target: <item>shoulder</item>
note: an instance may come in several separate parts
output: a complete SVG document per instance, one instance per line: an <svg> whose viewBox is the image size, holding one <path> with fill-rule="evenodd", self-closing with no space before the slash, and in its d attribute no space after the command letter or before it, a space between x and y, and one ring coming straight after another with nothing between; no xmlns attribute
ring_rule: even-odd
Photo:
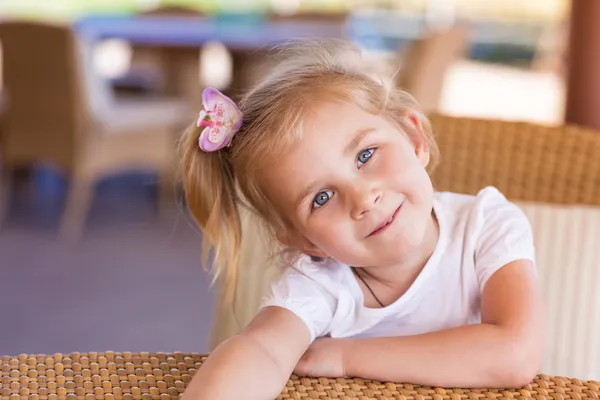
<svg viewBox="0 0 600 400"><path fill-rule="evenodd" d="M476 195L452 192L436 192L436 199L442 204L447 207L451 207L460 209L463 208L470 208L487 205L487 204L502 203L508 202L505 196L496 188L492 186L489 186L481 189Z"/></svg>
<svg viewBox="0 0 600 400"><path fill-rule="evenodd" d="M473 218L476 218L482 230L487 229L497 230L499 233L511 231L530 231L529 221L522 209L514 203L510 201L499 191L493 187L487 187L478 193L474 208Z"/></svg>
<svg viewBox="0 0 600 400"><path fill-rule="evenodd" d="M336 303L340 293L343 289L344 276L343 265L332 260L320 262L314 262L307 256L301 256L293 266L288 267L278 279L271 284L270 297L279 299L283 302L324 304L327 303L329 307L334 307Z"/></svg>
<svg viewBox="0 0 600 400"><path fill-rule="evenodd" d="M315 262L307 256L301 256L293 266L287 268L285 272L271 286L270 291L263 299L261 307L276 306L290 310L303 320L311 332L311 340L324 335L327 331L337 305L341 284L342 265L333 261Z"/></svg>
<svg viewBox="0 0 600 400"><path fill-rule="evenodd" d="M521 209L515 204L510 201L495 187L489 186L479 191L476 195L455 193L451 192L440 192L436 194L436 199L440 206L441 211L449 217L457 222L461 221L466 222L472 227L482 228L486 223L506 217L519 220L525 223L527 222L525 215Z"/></svg>
<svg viewBox="0 0 600 400"><path fill-rule="evenodd" d="M478 208L483 212L496 210L498 207L516 210L519 210L518 206L517 206L506 198L497 188L490 186L485 188L478 192L475 203Z"/></svg>
<svg viewBox="0 0 600 400"><path fill-rule="evenodd" d="M528 259L533 257L533 241L530 223L526 215L520 207L510 201L494 187L488 187L479 192L476 198L471 217L475 224L478 243L478 250L481 254L493 248L502 248L517 253L526 253Z"/></svg>
<svg viewBox="0 0 600 400"><path fill-rule="evenodd" d="M532 231L529 220L520 207L510 201L497 189L493 187L486 187L474 195L447 195L454 207L456 221L462 221L463 230L460 236L466 241L473 252L475 267L481 289L492 275L499 269L511 262L524 259L532 261L535 266L535 251Z"/></svg>
<svg viewBox="0 0 600 400"><path fill-rule="evenodd" d="M327 289L332 283L340 281L344 274L344 265L330 259L322 261L313 261L308 255L301 255L298 259L292 266L288 267L282 276L279 282L288 282L292 281L313 286L315 285L322 288Z"/></svg>

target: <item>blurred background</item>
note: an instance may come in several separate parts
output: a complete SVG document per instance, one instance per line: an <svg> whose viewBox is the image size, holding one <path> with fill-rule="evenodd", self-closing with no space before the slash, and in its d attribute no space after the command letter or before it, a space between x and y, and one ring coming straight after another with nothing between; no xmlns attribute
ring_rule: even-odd
<svg viewBox="0 0 600 400"><path fill-rule="evenodd" d="M216 293L201 265L201 234L182 207L181 193L174 179L174 141L200 110L202 88L214 86L236 98L267 70L269 46L298 37L331 37L349 39L362 47L373 60L373 67L396 74L397 84L414 94L428 112L553 124L579 123L598 128L592 118L566 113L568 33L572 3L566 0L249 0L0 0L0 156L2 172L0 247L0 301L3 317L0 339L0 354L106 351L207 351Z"/></svg>

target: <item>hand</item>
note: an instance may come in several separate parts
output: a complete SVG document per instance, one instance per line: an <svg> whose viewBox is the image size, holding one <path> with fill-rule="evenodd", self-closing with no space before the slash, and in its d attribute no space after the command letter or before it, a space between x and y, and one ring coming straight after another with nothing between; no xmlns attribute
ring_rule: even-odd
<svg viewBox="0 0 600 400"><path fill-rule="evenodd" d="M323 377L330 378L345 377L344 353L348 347L349 339L320 338L314 341L301 358L294 371L295 375L302 376Z"/></svg>

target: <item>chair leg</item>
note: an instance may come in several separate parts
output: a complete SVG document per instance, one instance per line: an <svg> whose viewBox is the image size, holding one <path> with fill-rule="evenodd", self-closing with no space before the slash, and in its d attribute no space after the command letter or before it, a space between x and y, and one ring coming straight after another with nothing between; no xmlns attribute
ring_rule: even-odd
<svg viewBox="0 0 600 400"><path fill-rule="evenodd" d="M86 179L75 177L70 185L63 214L60 225L59 232L61 239L68 241L76 241L82 234L90 207L93 199L94 183L91 179Z"/></svg>
<svg viewBox="0 0 600 400"><path fill-rule="evenodd" d="M11 193L12 195L13 181L13 170L7 167L3 167L1 171L0 178L0 227L2 226L6 219L9 212Z"/></svg>

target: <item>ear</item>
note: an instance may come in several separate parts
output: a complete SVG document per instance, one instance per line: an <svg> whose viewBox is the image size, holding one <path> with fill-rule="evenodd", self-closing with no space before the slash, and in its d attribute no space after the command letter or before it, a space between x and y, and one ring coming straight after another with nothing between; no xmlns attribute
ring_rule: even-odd
<svg viewBox="0 0 600 400"><path fill-rule="evenodd" d="M283 245L291 248L310 256L322 258L328 258L328 255L299 233L287 231L280 231L276 233L277 240Z"/></svg>
<svg viewBox="0 0 600 400"><path fill-rule="evenodd" d="M425 167L429 164L430 158L429 146L428 139L423 127L421 120L416 112L410 112L406 117L406 121L412 129L410 136L411 141L415 149L415 153L421 164Z"/></svg>

